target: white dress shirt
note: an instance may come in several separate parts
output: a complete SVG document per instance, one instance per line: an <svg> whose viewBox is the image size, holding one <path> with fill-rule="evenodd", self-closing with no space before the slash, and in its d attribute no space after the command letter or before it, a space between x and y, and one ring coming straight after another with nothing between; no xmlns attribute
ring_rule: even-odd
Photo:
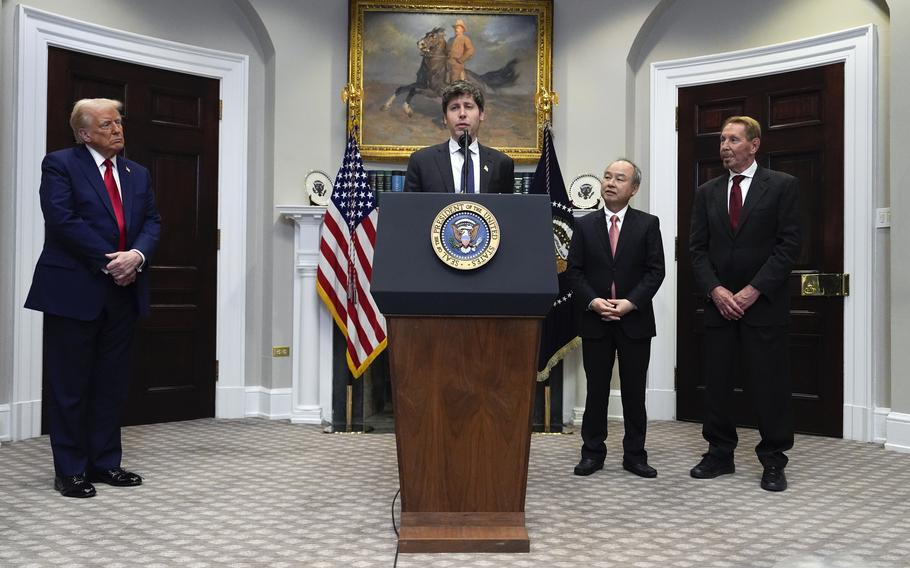
<svg viewBox="0 0 910 568"><path fill-rule="evenodd" d="M451 156L451 161L455 192L460 194L462 182L461 176L465 158L461 151L461 147L456 140L450 138L449 143L449 148ZM474 188L476 193L480 193L480 175L479 152L479 144L475 138L467 149L471 152L472 167L474 179Z"/></svg>

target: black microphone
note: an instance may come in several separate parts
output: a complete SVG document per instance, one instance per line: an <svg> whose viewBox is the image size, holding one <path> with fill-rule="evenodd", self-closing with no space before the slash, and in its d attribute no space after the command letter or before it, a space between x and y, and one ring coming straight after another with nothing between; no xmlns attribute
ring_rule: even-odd
<svg viewBox="0 0 910 568"><path fill-rule="evenodd" d="M463 131L458 140L459 145L463 147L465 152L467 152L467 148L472 144L473 140L471 136L468 131Z"/></svg>
<svg viewBox="0 0 910 568"><path fill-rule="evenodd" d="M460 136L458 142L462 148L465 161L464 163L467 164L469 148L472 142L472 137L466 129ZM468 186L467 183L467 176L473 174L468 172L468 168L463 167L462 181L462 192L466 191Z"/></svg>

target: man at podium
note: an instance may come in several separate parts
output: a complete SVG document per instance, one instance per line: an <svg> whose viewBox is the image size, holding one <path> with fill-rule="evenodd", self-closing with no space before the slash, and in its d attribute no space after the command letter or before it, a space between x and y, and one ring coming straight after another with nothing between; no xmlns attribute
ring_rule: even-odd
<svg viewBox="0 0 910 568"><path fill-rule="evenodd" d="M443 120L450 133L450 138L445 142L424 148L413 153L409 159L404 188L404 192L491 193L512 193L514 172L514 162L510 157L492 148L478 144L477 137L480 125L484 118L484 95L476 85L465 81L455 81L443 90L442 99Z"/></svg>
<svg viewBox="0 0 910 568"><path fill-rule="evenodd" d="M577 475L589 475L602 468L606 457L607 413L613 364L618 353L625 432L623 442L623 469L645 478L657 477L657 471L648 464L645 443L646 426L645 391L651 339L656 333L652 301L665 275L663 248L658 218L627 206L631 198L639 190L641 170L629 160L620 159L607 166L602 183L603 208L577 220L567 259L567 275L581 313L579 331L583 344L583 363L587 380L587 398L583 418L581 460L573 471Z"/></svg>

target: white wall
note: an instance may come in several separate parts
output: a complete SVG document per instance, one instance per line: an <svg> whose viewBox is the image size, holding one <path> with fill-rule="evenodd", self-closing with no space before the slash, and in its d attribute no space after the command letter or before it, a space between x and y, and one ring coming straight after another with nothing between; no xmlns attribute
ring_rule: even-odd
<svg viewBox="0 0 910 568"><path fill-rule="evenodd" d="M345 109L339 94L347 80L347 1L307 0L33 0L31 6L123 30L250 55L249 179L247 273L247 386L290 387L290 359L271 359L270 346L291 344L293 227L279 219L273 206L303 202L302 180L310 170L321 169L333 176L340 163L345 138ZM555 141L564 175L570 180L581 173L599 173L608 161L622 154L634 159L648 172L649 63L776 43L872 23L879 28L880 75L881 195L870 196L878 206L889 205L888 175L905 174L906 161L889 164L889 144L909 155L898 135L892 141L889 123L896 117L907 123L906 108L890 109L890 100L905 100L910 72L898 61L891 62L891 24L879 1L841 0L833 11L829 0L766 0L749 4L710 0L556 0L554 18L554 88L561 97L554 116ZM910 305L901 294L910 284L910 268L889 257L889 239L901 234L900 242L910 242L910 229L879 232L874 252L877 270L875 338L876 360L889 362L876 368L878 403L898 405L910 413L910 381L888 384L890 368L907 368L903 352L889 353L889 337L908 339L907 326L889 321L891 311L910 317ZM0 265L10 266L13 229L12 127L0 130ZM13 116L14 50L14 1L2 0L0 29L0 109L4 118ZM21 299L12 298L12 275L7 271L0 273L0 405L9 401L11 378L9 365L13 310L20 309ZM647 210L649 183L646 178L634 205ZM902 98L892 97L891 73L901 73ZM910 204L894 195L895 221L899 210L907 217ZM897 267L891 279L898 302L890 304L888 270ZM704 32L707 19L714 24L709 33ZM906 33L898 47L909 47Z"/></svg>

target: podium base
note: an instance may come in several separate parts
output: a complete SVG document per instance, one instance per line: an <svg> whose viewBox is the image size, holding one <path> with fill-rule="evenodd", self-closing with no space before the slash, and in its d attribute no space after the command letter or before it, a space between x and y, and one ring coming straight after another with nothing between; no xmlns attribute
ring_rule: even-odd
<svg viewBox="0 0 910 568"><path fill-rule="evenodd" d="M528 553L530 548L524 513L504 512L436 512L431 513L409 512L402 512L399 539L399 552L404 553L457 553L461 552L500 553Z"/></svg>
<svg viewBox="0 0 910 568"><path fill-rule="evenodd" d="M323 429L323 433L336 434L363 434L373 432L373 427L361 424L354 424L349 427L342 425L329 425Z"/></svg>

